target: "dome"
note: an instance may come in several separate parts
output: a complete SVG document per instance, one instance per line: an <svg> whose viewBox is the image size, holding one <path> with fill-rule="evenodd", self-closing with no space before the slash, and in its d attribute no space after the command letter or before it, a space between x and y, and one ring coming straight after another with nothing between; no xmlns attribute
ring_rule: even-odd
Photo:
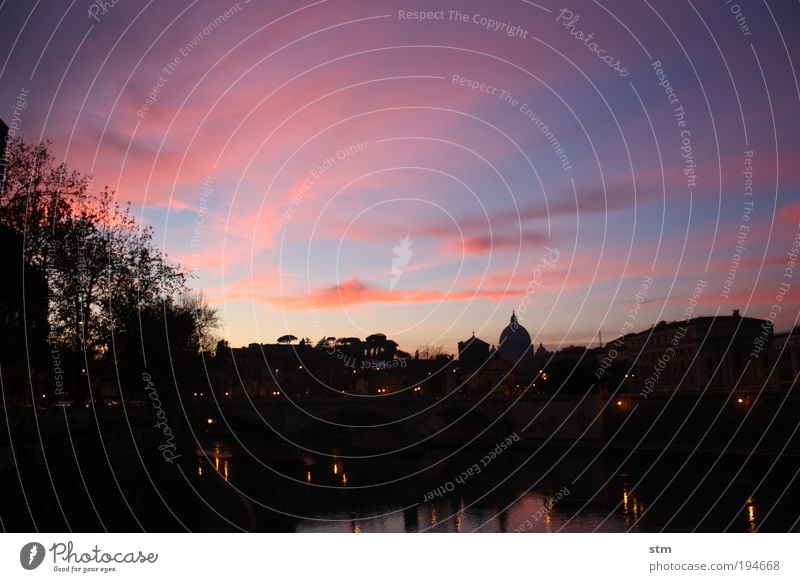
<svg viewBox="0 0 800 582"><path fill-rule="evenodd" d="M502 332L500 336L498 351L501 358L510 363L514 363L524 358L528 358L532 356L531 336L525 328L519 324L516 315L512 312L510 323Z"/></svg>

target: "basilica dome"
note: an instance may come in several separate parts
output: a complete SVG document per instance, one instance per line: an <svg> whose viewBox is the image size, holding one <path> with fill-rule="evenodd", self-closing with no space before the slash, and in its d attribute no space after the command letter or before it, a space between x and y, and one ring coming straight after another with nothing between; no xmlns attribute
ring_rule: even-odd
<svg viewBox="0 0 800 582"><path fill-rule="evenodd" d="M526 359L532 357L532 346L531 337L527 330L519 324L516 315L512 312L510 323L502 332L499 339L498 352L501 358L510 363L515 363L524 358Z"/></svg>

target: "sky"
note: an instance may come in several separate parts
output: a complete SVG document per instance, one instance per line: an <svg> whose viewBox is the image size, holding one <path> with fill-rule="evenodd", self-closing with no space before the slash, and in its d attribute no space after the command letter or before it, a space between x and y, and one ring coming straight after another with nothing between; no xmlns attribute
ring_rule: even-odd
<svg viewBox="0 0 800 582"><path fill-rule="evenodd" d="M17 1L0 0L0 117L27 141L51 140L55 157L92 176L93 189L109 186L121 201L131 201L142 224L154 226L158 246L193 275L192 283L220 310L222 335L235 346L272 341L287 333L300 337L388 335L409 352L424 344L452 350L473 333L494 344L514 309L535 341L551 349L611 340L632 325L637 332L659 321L719 313L773 318L779 331L796 323L800 293L800 271L793 268L792 242L800 231L800 94L795 67L800 60L800 4L795 2L587 1L422 2L292 1Z"/></svg>

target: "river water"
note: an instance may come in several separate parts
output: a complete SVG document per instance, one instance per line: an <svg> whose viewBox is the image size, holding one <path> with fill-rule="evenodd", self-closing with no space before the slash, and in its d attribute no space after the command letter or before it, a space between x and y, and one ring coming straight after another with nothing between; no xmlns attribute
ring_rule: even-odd
<svg viewBox="0 0 800 582"><path fill-rule="evenodd" d="M543 450L515 443L492 456L494 444L478 445L453 453L445 450L362 456L333 448L325 451L323 442L314 453L297 454L297 458L276 461L235 444L211 440L198 449L193 479L218 517L199 529L240 529L261 531L344 532L610 532L699 531L712 532L797 531L800 512L796 459L751 458L728 456L618 452L599 454L595 451Z"/></svg>

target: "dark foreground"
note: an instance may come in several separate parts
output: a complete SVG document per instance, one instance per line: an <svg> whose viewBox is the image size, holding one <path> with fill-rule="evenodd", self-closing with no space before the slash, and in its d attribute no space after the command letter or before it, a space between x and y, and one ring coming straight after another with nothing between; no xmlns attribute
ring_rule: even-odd
<svg viewBox="0 0 800 582"><path fill-rule="evenodd" d="M108 410L67 424L65 411L41 413L39 429L31 421L3 428L7 440L2 449L0 517L4 531L238 531L401 532L405 531L556 532L746 531L797 532L800 513L799 461L795 455L768 453L750 454L740 447L734 452L693 452L684 446L666 450L651 445L643 448L558 445L513 440L500 447L498 437L465 445L438 443L394 453L353 449L331 437L303 442L312 452L301 453L267 431L202 428L191 422L175 431L182 435L180 456L170 463L158 452L164 436L137 415ZM105 438L85 437L100 428Z"/></svg>

